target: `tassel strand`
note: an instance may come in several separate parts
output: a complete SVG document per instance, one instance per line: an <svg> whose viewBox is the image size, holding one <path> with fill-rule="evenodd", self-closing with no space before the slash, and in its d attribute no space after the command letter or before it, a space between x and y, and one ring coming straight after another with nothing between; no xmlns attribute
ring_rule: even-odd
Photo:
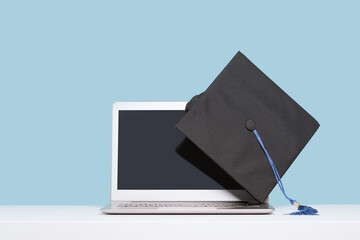
<svg viewBox="0 0 360 240"><path fill-rule="evenodd" d="M292 205L296 207L298 211L289 214L292 215L317 215L318 211L310 206L300 205L297 201L290 198L286 195L284 187L282 183L280 175L279 175L274 163L273 162L262 141L259 135L256 130L257 129L252 130L255 135L265 154L271 166L276 179L279 186L283 194L289 201Z"/></svg>

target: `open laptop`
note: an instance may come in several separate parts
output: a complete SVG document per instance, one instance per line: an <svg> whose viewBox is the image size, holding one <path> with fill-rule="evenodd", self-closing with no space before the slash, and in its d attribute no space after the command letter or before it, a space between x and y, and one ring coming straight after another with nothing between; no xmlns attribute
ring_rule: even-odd
<svg viewBox="0 0 360 240"><path fill-rule="evenodd" d="M111 185L111 203L100 211L110 214L263 214L270 213L274 210L268 203L268 199L263 203L259 204L229 176L179 131L174 126L185 113L185 106L187 102L116 102L113 106Z"/></svg>

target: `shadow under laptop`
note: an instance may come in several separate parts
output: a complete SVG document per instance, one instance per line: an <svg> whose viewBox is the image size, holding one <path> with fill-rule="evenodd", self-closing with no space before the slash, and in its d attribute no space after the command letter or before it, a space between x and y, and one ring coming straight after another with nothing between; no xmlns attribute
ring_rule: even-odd
<svg viewBox="0 0 360 240"><path fill-rule="evenodd" d="M176 149L176 152L184 159L200 170L220 185L226 190L232 194L239 199L245 199L251 202L258 203L249 193L228 174L220 167L209 157L199 148L186 137L179 145Z"/></svg>

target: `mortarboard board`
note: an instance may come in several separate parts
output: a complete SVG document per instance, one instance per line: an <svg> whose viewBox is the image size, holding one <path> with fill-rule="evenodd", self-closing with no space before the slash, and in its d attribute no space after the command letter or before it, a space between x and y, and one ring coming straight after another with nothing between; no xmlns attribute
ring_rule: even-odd
<svg viewBox="0 0 360 240"><path fill-rule="evenodd" d="M285 173L319 127L319 123L259 69L242 53L238 52L207 89L203 93L192 98L186 107L187 112L175 126L190 140L257 200L263 203L278 182L284 194L296 207L300 206L295 201L287 197L281 182L281 178Z"/></svg>

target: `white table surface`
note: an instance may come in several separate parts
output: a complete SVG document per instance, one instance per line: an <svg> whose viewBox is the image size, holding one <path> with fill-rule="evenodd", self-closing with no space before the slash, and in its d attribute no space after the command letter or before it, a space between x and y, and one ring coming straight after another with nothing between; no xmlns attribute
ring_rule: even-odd
<svg viewBox="0 0 360 240"><path fill-rule="evenodd" d="M219 240L226 239L301 239L360 239L360 205L313 205L320 212L320 216L297 216L285 215L295 210L290 206L278 206L273 214L267 215L108 215L102 214L99 210L102 206L11 206L1 205L0 210L0 239L8 240L15 239L78 239L82 240L93 239L135 239L139 240L144 239L171 240L180 239L184 240L193 239Z"/></svg>

